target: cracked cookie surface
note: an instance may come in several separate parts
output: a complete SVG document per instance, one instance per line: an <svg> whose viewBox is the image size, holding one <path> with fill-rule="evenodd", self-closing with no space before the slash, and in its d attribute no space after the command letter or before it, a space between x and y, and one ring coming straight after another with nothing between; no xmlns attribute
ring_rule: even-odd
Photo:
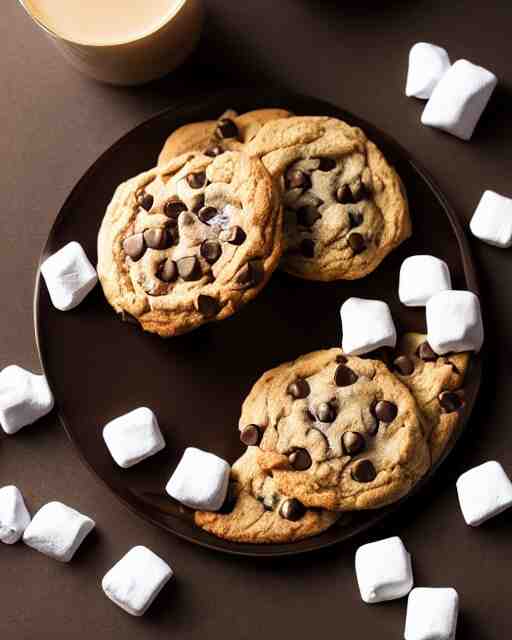
<svg viewBox="0 0 512 640"><path fill-rule="evenodd" d="M167 336L181 334L207 322L224 319L254 297L266 283L277 264L282 251L282 213L278 196L268 173L260 161L233 150L215 158L198 154L183 154L162 167L158 167L134 177L118 187L104 217L98 237L98 274L106 297L117 312L136 319L145 330Z"/></svg>
<svg viewBox="0 0 512 640"><path fill-rule="evenodd" d="M339 348L310 353L267 372L257 381L244 403L239 425L242 441L259 447L262 453L259 462L262 469L272 475L277 490L290 497L296 498L305 506L339 511L377 508L395 501L407 493L430 467L430 455L417 405L409 390L379 361L344 356Z"/></svg>

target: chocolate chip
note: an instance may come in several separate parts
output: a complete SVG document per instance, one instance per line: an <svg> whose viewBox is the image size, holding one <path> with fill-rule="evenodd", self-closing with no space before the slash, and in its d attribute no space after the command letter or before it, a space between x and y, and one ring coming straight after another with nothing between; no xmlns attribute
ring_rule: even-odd
<svg viewBox="0 0 512 640"><path fill-rule="evenodd" d="M383 400L375 403L372 409L375 416L379 420L383 422L389 423L393 421L396 417L398 412L398 407L392 402Z"/></svg>
<svg viewBox="0 0 512 640"><path fill-rule="evenodd" d="M348 243L352 249L354 254L358 254L366 249L366 245L364 237L360 233L355 232L348 235Z"/></svg>
<svg viewBox="0 0 512 640"><path fill-rule="evenodd" d="M235 123L232 119L228 118L223 118L218 121L217 130L217 134L222 138L236 138L239 134L238 129Z"/></svg>
<svg viewBox="0 0 512 640"><path fill-rule="evenodd" d="M246 234L242 228L238 226L234 226L227 229L220 234L220 239L230 244L237 245L242 245L246 238Z"/></svg>
<svg viewBox="0 0 512 640"><path fill-rule="evenodd" d="M125 252L132 260L137 261L142 257L144 253L146 248L143 233L137 233L125 239L123 243L123 248Z"/></svg>
<svg viewBox="0 0 512 640"><path fill-rule="evenodd" d="M461 398L457 393L450 391L444 391L439 394L438 399L441 406L444 410L448 413L456 411L461 408L463 402Z"/></svg>
<svg viewBox="0 0 512 640"><path fill-rule="evenodd" d="M333 406L326 402L322 402L317 406L316 411L317 417L319 421L326 423L331 423L335 420L336 416L336 411Z"/></svg>
<svg viewBox="0 0 512 640"><path fill-rule="evenodd" d="M257 446L260 442L262 437L262 433L260 429L257 425L251 424L246 427L240 432L240 439L242 443L248 446Z"/></svg>
<svg viewBox="0 0 512 640"><path fill-rule="evenodd" d="M355 203L354 197L350 188L347 184L343 184L337 189L336 196L336 200L341 204L351 204Z"/></svg>
<svg viewBox="0 0 512 640"><path fill-rule="evenodd" d="M349 386L353 384L357 381L358 377L356 373L351 369L343 364L339 364L336 369L334 376L334 380L336 385L342 387Z"/></svg>
<svg viewBox="0 0 512 640"><path fill-rule="evenodd" d="M321 157L323 158L319 158L319 162L318 170L322 171L323 172L327 172L333 170L336 166L336 162L334 159L326 157Z"/></svg>
<svg viewBox="0 0 512 640"><path fill-rule="evenodd" d="M321 216L316 207L310 205L306 205L299 208L296 213L297 219L297 224L301 226L308 227L312 227L314 224Z"/></svg>
<svg viewBox="0 0 512 640"><path fill-rule="evenodd" d="M179 275L186 281L191 281L199 279L201 276L200 266L198 261L195 256L190 256L182 258L177 261L177 267Z"/></svg>
<svg viewBox="0 0 512 640"><path fill-rule="evenodd" d="M186 176L187 183L191 188L196 189L202 188L206 183L206 173L203 171L199 171L201 172L191 173Z"/></svg>
<svg viewBox="0 0 512 640"><path fill-rule="evenodd" d="M292 498L284 501L281 506L279 512L282 517L287 520L296 521L302 518L305 514L306 510L303 504L299 500Z"/></svg>
<svg viewBox="0 0 512 640"><path fill-rule="evenodd" d="M364 183L360 182L353 188L353 193L355 201L358 202L362 200L366 199L370 196L368 189Z"/></svg>
<svg viewBox="0 0 512 640"><path fill-rule="evenodd" d="M287 188L292 189L296 188L309 189L311 186L311 180L308 174L303 171L299 170L289 170L286 174L285 179Z"/></svg>
<svg viewBox="0 0 512 640"><path fill-rule="evenodd" d="M202 208L201 209L198 214L199 219L204 223L207 224L209 220L213 218L218 215L218 211L215 207L207 206Z"/></svg>
<svg viewBox="0 0 512 640"><path fill-rule="evenodd" d="M200 294L197 299L197 309L204 317L209 318L216 316L220 309L218 301L214 298L208 295Z"/></svg>
<svg viewBox="0 0 512 640"><path fill-rule="evenodd" d="M182 201L178 200L168 200L164 205L163 210L164 214L168 217L172 219L177 220L180 213L187 210L187 206Z"/></svg>
<svg viewBox="0 0 512 640"><path fill-rule="evenodd" d="M369 459L357 460L353 465L351 473L353 479L361 483L367 483L373 481L376 477L376 471L374 466Z"/></svg>
<svg viewBox="0 0 512 640"><path fill-rule="evenodd" d="M310 258L314 258L314 244L313 240L305 238L301 242L299 248L301 254L305 257Z"/></svg>
<svg viewBox="0 0 512 640"><path fill-rule="evenodd" d="M224 151L221 146L217 145L209 145L204 152L205 155L211 157L215 157L221 155Z"/></svg>
<svg viewBox="0 0 512 640"><path fill-rule="evenodd" d="M171 282L175 281L178 275L178 272L176 264L171 258L167 258L167 259L161 262L158 269L157 274L159 278L165 282Z"/></svg>
<svg viewBox="0 0 512 640"><path fill-rule="evenodd" d="M377 434L379 427L379 421L375 418L376 417L372 415L370 416L371 422L367 422L365 425L366 432L371 436L375 436Z"/></svg>
<svg viewBox="0 0 512 640"><path fill-rule="evenodd" d="M347 455L354 456L361 452L365 447L365 442L364 438L359 432L348 431L343 434L342 439L343 450Z"/></svg>
<svg viewBox="0 0 512 640"><path fill-rule="evenodd" d="M225 515L230 514L234 509L236 505L237 499L237 488L235 482L230 482L228 486L226 497L223 504L219 510L218 509L218 513Z"/></svg>
<svg viewBox="0 0 512 640"><path fill-rule="evenodd" d="M194 206L192 207L192 211L197 214L204 206L205 200L204 192L203 194L200 194L196 197Z"/></svg>
<svg viewBox="0 0 512 640"><path fill-rule="evenodd" d="M160 228L153 228L147 229L144 233L144 240L147 246L152 249L161 250L165 249L171 246L172 242L172 238L166 229Z"/></svg>
<svg viewBox="0 0 512 640"><path fill-rule="evenodd" d="M363 222L363 214L359 212L355 211L349 211L348 215L349 217L350 228L354 228L360 226Z"/></svg>
<svg viewBox="0 0 512 640"><path fill-rule="evenodd" d="M414 362L407 356L403 355L396 358L393 363L393 368L397 371L402 375L409 375L413 373L414 369Z"/></svg>
<svg viewBox="0 0 512 640"><path fill-rule="evenodd" d="M308 409L306 409L304 413L306 419L307 419L312 422L316 422L316 419L312 412Z"/></svg>
<svg viewBox="0 0 512 640"><path fill-rule="evenodd" d="M258 260L251 260L243 266L237 275L236 280L238 284L244 287L255 286L260 283L263 278L264 272L262 263Z"/></svg>
<svg viewBox="0 0 512 640"><path fill-rule="evenodd" d="M336 357L336 362L342 364L344 364L348 362L348 358L345 355L341 354L337 356Z"/></svg>
<svg viewBox="0 0 512 640"><path fill-rule="evenodd" d="M200 253L203 258L210 264L214 263L218 260L221 255L222 251L220 243L215 240L205 240L201 245L200 249Z"/></svg>
<svg viewBox="0 0 512 640"><path fill-rule="evenodd" d="M138 192L136 197L138 205L147 211L150 211L151 207L153 206L154 198L151 194L149 194L142 190Z"/></svg>
<svg viewBox="0 0 512 640"><path fill-rule="evenodd" d="M288 457L290 464L294 470L298 471L302 471L306 470L311 467L312 461L311 456L307 450L303 448L298 448L293 451Z"/></svg>
<svg viewBox="0 0 512 640"><path fill-rule="evenodd" d="M302 378L298 378L293 382L288 385L287 389L287 393L295 399L301 399L305 398L309 395L310 391L310 387L307 381Z"/></svg>
<svg viewBox="0 0 512 640"><path fill-rule="evenodd" d="M418 346L417 353L418 357L424 361L433 361L437 360L437 354L433 350L427 341L425 341Z"/></svg>

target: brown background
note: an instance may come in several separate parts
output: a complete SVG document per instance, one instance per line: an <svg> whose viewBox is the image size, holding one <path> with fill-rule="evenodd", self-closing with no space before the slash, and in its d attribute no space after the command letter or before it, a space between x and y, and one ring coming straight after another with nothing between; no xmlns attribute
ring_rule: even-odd
<svg viewBox="0 0 512 640"><path fill-rule="evenodd" d="M161 82L139 89L115 89L93 83L72 70L28 19L15 0L4 0L0 17L0 153L2 309L0 315L0 366L15 362L35 370L38 366L32 327L32 293L38 255L54 217L74 183L103 150L138 122L199 90L241 86L277 84L335 102L389 132L428 168L462 217L468 220L485 188L512 195L510 176L512 164L510 33L512 26L512 4L502 1L337 2L333 0L264 0L249 2L209 0L206 31L199 50L179 72ZM360 602L353 571L353 555L360 542L388 535L401 535L412 554L417 586L455 586L461 596L459 639L503 639L512 626L509 580L511 561L512 510L475 530L466 527L458 509L454 481L464 469L491 458L499 459L512 473L512 432L510 418L511 253L472 241L481 281L489 352L484 387L468 432L423 497L406 506L399 516L371 535L313 555L276 561L232 558L207 551L171 537L130 514L83 467L54 415L0 443L0 485L14 483L24 491L32 511L51 499L59 499L93 516L99 524L70 565L60 565L22 546L0 545L0 637L7 639L58 638L192 638L275 639L288 636L297 640L324 633L363 638L376 635L383 640L402 638L406 601L370 606ZM403 96L408 50L419 39L446 46L453 60L463 56L496 72L501 82L470 144L419 125L422 103ZM177 576L144 619L133 619L105 599L98 584L106 570L133 544L146 544L171 563ZM77 365L70 356L70 376Z"/></svg>

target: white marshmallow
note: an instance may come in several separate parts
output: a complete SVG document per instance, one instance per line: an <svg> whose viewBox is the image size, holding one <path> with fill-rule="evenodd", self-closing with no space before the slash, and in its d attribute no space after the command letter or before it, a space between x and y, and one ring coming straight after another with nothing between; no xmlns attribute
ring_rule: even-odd
<svg viewBox="0 0 512 640"><path fill-rule="evenodd" d="M14 434L25 426L31 424L51 411L54 405L54 399L44 375L36 375L16 365L11 365L0 371L0 423L6 434Z"/></svg>
<svg viewBox="0 0 512 640"><path fill-rule="evenodd" d="M96 271L88 259L82 247L78 242L72 241L44 261L40 269L46 283L52 303L59 310L66 311L75 308L96 285L98 278Z"/></svg>
<svg viewBox="0 0 512 640"><path fill-rule="evenodd" d="M470 228L473 235L491 245L503 248L507 248L512 246L512 199L502 196L494 191L486 190L483 195L474 213L470 223Z"/></svg>
<svg viewBox="0 0 512 640"><path fill-rule="evenodd" d="M124 610L134 616L142 616L146 611L164 586L172 576L173 572L169 565L149 549L143 546L135 546L109 570L102 580L102 588L107 597Z"/></svg>
<svg viewBox="0 0 512 640"><path fill-rule="evenodd" d="M431 94L443 75L450 67L450 60L447 52L444 48L425 42L419 42L412 47L409 53L409 62L405 96L426 99L430 98Z"/></svg>
<svg viewBox="0 0 512 640"><path fill-rule="evenodd" d="M109 422L104 428L103 437L109 451L116 463L123 468L128 468L162 450L165 446L165 442L159 427L155 414L149 408L140 407Z"/></svg>
<svg viewBox="0 0 512 640"><path fill-rule="evenodd" d="M410 555L405 548L400 538L396 536L363 545L357 549L355 560L356 574L361 597L365 603L375 603L397 599L407 595L413 586L413 578Z"/></svg>
<svg viewBox="0 0 512 640"><path fill-rule="evenodd" d="M441 129L464 140L469 140L497 84L497 79L495 75L482 67L473 64L465 60L458 60L443 76L435 88L423 112L421 119L423 124Z"/></svg>
<svg viewBox="0 0 512 640"><path fill-rule="evenodd" d="M229 464L217 456L193 447L189 447L185 450L184 454L166 487L167 493L173 498L191 508L200 510L213 511L220 509L226 497L229 480L230 468Z"/></svg>
<svg viewBox="0 0 512 640"><path fill-rule="evenodd" d="M471 469L461 475L457 482L457 490L460 507L465 521L469 526L477 526L512 506L512 483L500 463L492 460Z"/></svg>
<svg viewBox="0 0 512 640"><path fill-rule="evenodd" d="M342 348L345 354L356 355L367 353L384 346L395 347L396 343L396 331L389 307L385 302L352 297L347 300L342 304L340 312L342 327Z"/></svg>
<svg viewBox="0 0 512 640"><path fill-rule="evenodd" d="M445 262L433 256L427 255L416 255L408 257L404 260L401 266L399 278L399 298L402 303L410 307L414 307L425 306L428 300L438 292L451 289L451 278L449 268Z"/></svg>
<svg viewBox="0 0 512 640"><path fill-rule="evenodd" d="M405 640L455 640L459 603L458 593L452 588L415 588L409 593L404 636Z"/></svg>
<svg viewBox="0 0 512 640"><path fill-rule="evenodd" d="M24 533L23 540L28 546L56 560L63 562L69 562L85 538L95 526L95 522L90 518L71 508L59 502L50 502L43 506L34 516Z"/></svg>
<svg viewBox="0 0 512 640"><path fill-rule="evenodd" d="M20 539L23 533L30 522L31 518L26 506L22 495L18 488L14 486L6 486L0 489L0 541L6 544L14 544Z"/></svg>
<svg viewBox="0 0 512 640"><path fill-rule="evenodd" d="M451 290L438 293L428 300L426 307L427 337L429 344L436 353L440 355L451 352L474 351L478 352L482 347L484 334L479 299L476 295L468 291Z"/></svg>

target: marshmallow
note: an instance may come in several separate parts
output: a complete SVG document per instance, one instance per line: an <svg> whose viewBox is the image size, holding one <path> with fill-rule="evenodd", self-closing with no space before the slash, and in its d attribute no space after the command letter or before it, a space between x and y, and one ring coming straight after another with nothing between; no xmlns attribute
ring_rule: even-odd
<svg viewBox="0 0 512 640"><path fill-rule="evenodd" d="M409 593L404 636L405 640L455 640L458 612L458 594L454 588L415 588Z"/></svg>
<svg viewBox="0 0 512 640"><path fill-rule="evenodd" d="M142 616L146 611L167 582L173 576L173 572L169 565L149 549L143 546L135 546L109 570L102 580L102 588L107 597L124 610L134 616Z"/></svg>
<svg viewBox="0 0 512 640"><path fill-rule="evenodd" d="M96 271L88 259L81 245L74 241L69 243L44 261L40 268L48 289L52 303L58 310L65 311L72 309L78 305L96 285L98 278Z"/></svg>
<svg viewBox="0 0 512 640"><path fill-rule="evenodd" d="M395 347L396 343L396 331L389 307L385 302L352 297L345 301L341 307L340 312L342 327L342 349L346 354L357 355L367 353L384 346Z"/></svg>
<svg viewBox="0 0 512 640"><path fill-rule="evenodd" d="M474 213L470 223L470 228L473 235L487 243L497 247L506 248L512 246L512 199L500 195L487 189L483 195Z"/></svg>
<svg viewBox="0 0 512 640"><path fill-rule="evenodd" d="M460 507L465 521L469 526L477 526L512 506L512 483L501 465L495 461L490 461L471 469L460 476L456 484Z"/></svg>
<svg viewBox="0 0 512 640"><path fill-rule="evenodd" d="M123 468L128 468L162 450L165 446L165 442L161 432L155 415L149 408L140 407L109 422L104 428L103 437L109 451L116 463Z"/></svg>
<svg viewBox="0 0 512 640"><path fill-rule="evenodd" d="M14 544L20 539L23 533L30 522L31 518L26 506L22 495L18 488L14 486L6 486L0 489L0 541L6 544Z"/></svg>
<svg viewBox="0 0 512 640"><path fill-rule="evenodd" d="M405 96L426 99L430 98L431 94L443 75L450 67L450 60L448 54L444 48L425 42L419 42L412 47L409 53L409 62Z"/></svg>
<svg viewBox="0 0 512 640"><path fill-rule="evenodd" d="M451 289L451 278L448 266L444 261L429 255L417 255L406 258L401 265L399 280L399 298L402 303L410 307L414 307L425 306L428 300L438 292Z"/></svg>
<svg viewBox="0 0 512 640"><path fill-rule="evenodd" d="M190 446L185 450L184 454L166 487L167 493L173 498L193 509L212 511L218 510L223 505L227 492L231 465L215 455Z"/></svg>
<svg viewBox="0 0 512 640"><path fill-rule="evenodd" d="M51 411L54 405L54 399L44 375L36 375L16 365L11 365L0 371L0 423L6 434L14 434L25 426L31 424Z"/></svg>
<svg viewBox="0 0 512 640"><path fill-rule="evenodd" d="M474 293L467 291L450 290L441 292L429 299L426 306L427 340L434 351L441 356L449 352L478 351L482 348L484 334L479 299Z"/></svg>
<svg viewBox="0 0 512 640"><path fill-rule="evenodd" d="M400 538L396 536L363 545L357 549L355 560L356 575L361 596L365 603L375 603L397 599L407 595L413 586L413 578L410 555L405 548Z"/></svg>
<svg viewBox="0 0 512 640"><path fill-rule="evenodd" d="M488 102L497 83L497 79L495 75L482 67L473 64L465 60L458 60L443 76L435 88L423 112L421 119L423 124L441 129L464 140L470 139L478 121Z"/></svg>
<svg viewBox="0 0 512 640"><path fill-rule="evenodd" d="M95 522L90 518L59 502L50 502L42 507L35 515L23 534L23 541L32 548L56 560L63 562L69 562L85 538L95 526Z"/></svg>

